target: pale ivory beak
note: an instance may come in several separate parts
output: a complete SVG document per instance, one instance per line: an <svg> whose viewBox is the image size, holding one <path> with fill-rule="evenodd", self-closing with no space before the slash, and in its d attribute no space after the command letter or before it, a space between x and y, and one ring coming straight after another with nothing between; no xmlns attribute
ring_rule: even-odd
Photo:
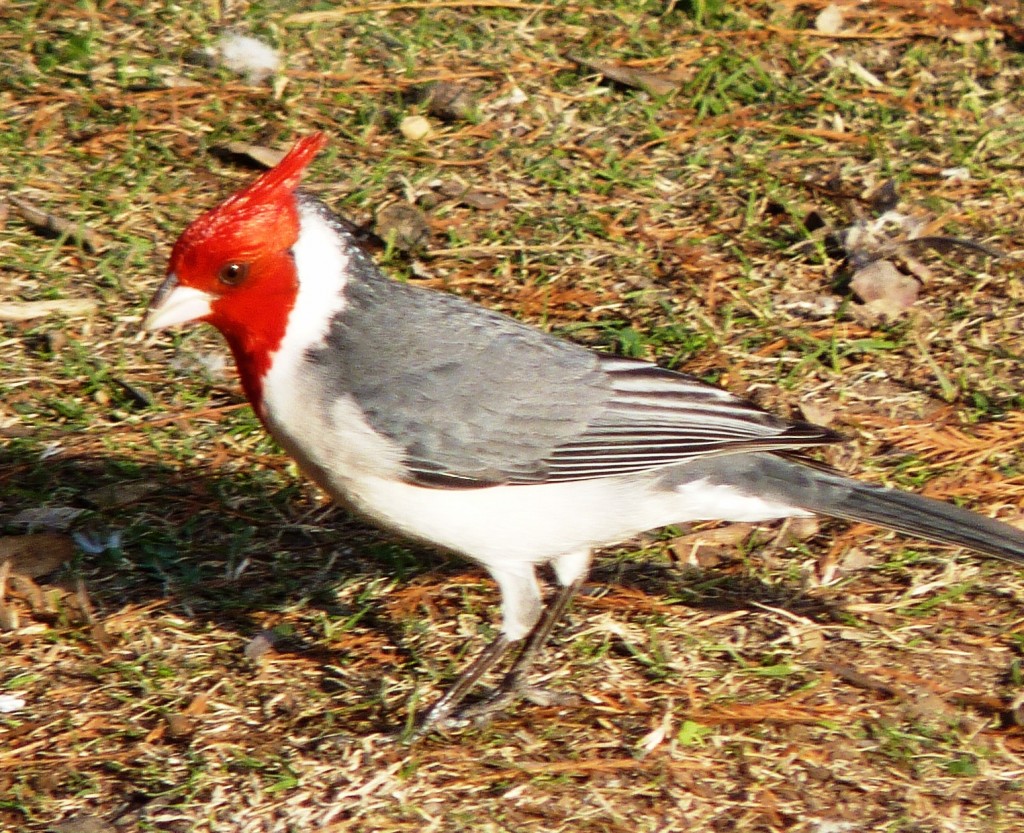
<svg viewBox="0 0 1024 833"><path fill-rule="evenodd" d="M211 314L213 297L209 294L190 287L179 286L176 275L172 273L165 280L151 301L148 314L142 326L147 330L156 330L204 318Z"/></svg>

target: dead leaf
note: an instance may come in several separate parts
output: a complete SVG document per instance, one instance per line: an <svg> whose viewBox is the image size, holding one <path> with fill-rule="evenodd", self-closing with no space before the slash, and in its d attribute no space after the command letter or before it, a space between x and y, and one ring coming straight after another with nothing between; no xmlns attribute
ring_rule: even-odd
<svg viewBox="0 0 1024 833"><path fill-rule="evenodd" d="M420 103L426 105L427 114L446 122L450 122L469 119L474 106L471 90L466 85L448 81L438 81L421 88L415 92L414 96Z"/></svg>
<svg viewBox="0 0 1024 833"><path fill-rule="evenodd" d="M97 816L89 814L75 816L50 826L51 833L116 833L115 827Z"/></svg>
<svg viewBox="0 0 1024 833"><path fill-rule="evenodd" d="M834 423L838 415L838 409L830 403L807 400L800 403L799 405L803 418L807 421L817 426L827 427Z"/></svg>
<svg viewBox="0 0 1024 833"><path fill-rule="evenodd" d="M183 711L182 714L193 716L206 714L209 710L209 700L210 694L213 690L213 687L210 691L200 692L188 705Z"/></svg>
<svg viewBox="0 0 1024 833"><path fill-rule="evenodd" d="M865 311L878 316L891 319L898 318L917 301L920 288L920 284L916 279L901 272L888 260L875 260L857 270L850 283L851 289L864 301Z"/></svg>
<svg viewBox="0 0 1024 833"><path fill-rule="evenodd" d="M473 189L469 186L455 180L450 180L441 184L438 189L441 194L460 203L470 207L488 211L504 208L509 202L507 197L496 195Z"/></svg>
<svg viewBox="0 0 1024 833"><path fill-rule="evenodd" d="M814 517L793 517L786 521L781 531L786 539L797 542L808 540L817 536L820 532L821 524L818 518Z"/></svg>
<svg viewBox="0 0 1024 833"><path fill-rule="evenodd" d="M678 89L678 84L665 78L646 71L614 63L590 59L582 56L570 55L569 59L581 66L585 67L603 75L610 80L623 85L644 90L654 95L668 95Z"/></svg>
<svg viewBox="0 0 1024 833"><path fill-rule="evenodd" d="M246 645L243 651L244 656L253 663L259 663L269 654L273 651L275 646L279 640L278 634L272 630L266 629L255 635Z"/></svg>
<svg viewBox="0 0 1024 833"><path fill-rule="evenodd" d="M987 40L1002 40L1003 34L999 29L982 29L966 29L953 32L949 34L949 39L957 43L967 45L976 43Z"/></svg>
<svg viewBox="0 0 1024 833"><path fill-rule="evenodd" d="M123 483L111 484L96 488L86 493L85 498L91 503L101 508L113 508L136 502L159 488L157 484L150 481L138 481Z"/></svg>
<svg viewBox="0 0 1024 833"><path fill-rule="evenodd" d="M239 142L231 142L224 147L227 152L234 155L246 157L268 168L276 166L285 155L286 151L277 150L261 145Z"/></svg>
<svg viewBox="0 0 1024 833"><path fill-rule="evenodd" d="M46 233L61 236L65 235L75 243L93 252L98 252L106 247L106 242L100 234L83 223L74 221L43 210L24 198L11 196L7 198L10 205L14 207L30 226Z"/></svg>
<svg viewBox="0 0 1024 833"><path fill-rule="evenodd" d="M404 117L399 124L399 129L403 136L407 139L415 142L424 140L431 137L434 133L433 127L429 120L424 116L418 114L414 114Z"/></svg>
<svg viewBox="0 0 1024 833"><path fill-rule="evenodd" d="M75 547L71 538L65 535L53 532L0 537L0 563L9 561L11 573L34 579L52 572L72 558L75 552Z"/></svg>
<svg viewBox="0 0 1024 833"><path fill-rule="evenodd" d="M193 734L196 728L195 720L189 716L181 713L169 713L165 717L167 733L173 738L183 738Z"/></svg>
<svg viewBox="0 0 1024 833"><path fill-rule="evenodd" d="M25 302L14 302L0 303L0 321L14 322L30 320L54 314L59 314L69 317L80 317L93 314L97 309L97 302L87 299L55 299Z"/></svg>
<svg viewBox="0 0 1024 833"><path fill-rule="evenodd" d="M26 700L22 698L7 694L0 694L0 714L8 714L16 712L22 709L26 706Z"/></svg>
<svg viewBox="0 0 1024 833"><path fill-rule="evenodd" d="M30 529L39 528L47 528L53 530L66 530L85 510L72 507L53 506L24 509L8 522L13 525L24 526Z"/></svg>
<svg viewBox="0 0 1024 833"><path fill-rule="evenodd" d="M880 88L884 86L884 82L855 59L845 55L834 56L826 54L825 59L835 67L847 70L848 72L867 86L875 88Z"/></svg>
<svg viewBox="0 0 1024 833"><path fill-rule="evenodd" d="M672 539L670 547L675 556L683 563L703 568L714 567L718 560L717 551L732 550L745 540L750 533L754 525L745 523L736 523L720 527L689 533Z"/></svg>
<svg viewBox="0 0 1024 833"><path fill-rule="evenodd" d="M403 251L409 251L422 247L429 236L430 228L425 213L415 206L399 202L384 207L377 214L375 221L374 232L382 239Z"/></svg>

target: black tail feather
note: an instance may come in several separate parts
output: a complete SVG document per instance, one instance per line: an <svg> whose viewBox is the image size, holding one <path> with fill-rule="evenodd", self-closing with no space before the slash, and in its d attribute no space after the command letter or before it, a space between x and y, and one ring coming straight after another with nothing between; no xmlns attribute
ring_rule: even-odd
<svg viewBox="0 0 1024 833"><path fill-rule="evenodd" d="M832 471L794 459L769 453L751 453L724 456L706 461L707 475L715 482L730 484L759 495L768 496L815 513L850 520L867 522L931 541L965 547L978 552L1018 562L1024 562L1024 531L1004 523L954 505L915 494L859 482Z"/></svg>
<svg viewBox="0 0 1024 833"><path fill-rule="evenodd" d="M1004 523L948 503L897 490L858 483L845 491L830 508L817 510L836 517L867 522L932 541L965 547L986 554L1011 560L1024 561L1024 532Z"/></svg>

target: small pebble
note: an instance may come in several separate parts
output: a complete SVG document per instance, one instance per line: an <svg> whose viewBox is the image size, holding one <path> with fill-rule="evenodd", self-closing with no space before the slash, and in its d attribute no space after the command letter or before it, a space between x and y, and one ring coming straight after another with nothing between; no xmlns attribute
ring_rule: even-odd
<svg viewBox="0 0 1024 833"><path fill-rule="evenodd" d="M433 129L429 121L426 117L418 115L404 117L400 124L400 130L403 136L411 141L419 141L428 137L433 133Z"/></svg>

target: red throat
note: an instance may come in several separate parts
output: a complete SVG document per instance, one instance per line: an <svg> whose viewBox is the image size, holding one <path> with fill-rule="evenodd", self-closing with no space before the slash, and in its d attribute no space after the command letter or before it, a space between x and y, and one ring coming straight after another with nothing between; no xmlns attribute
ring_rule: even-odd
<svg viewBox="0 0 1024 833"><path fill-rule="evenodd" d="M253 261L250 267L253 291L235 293L230 299L214 302L209 321L221 331L232 351L246 396L261 417L263 379L270 368L274 355L280 346L286 332L289 316L294 306L298 290L298 280L293 259L286 250L279 254L265 256Z"/></svg>

